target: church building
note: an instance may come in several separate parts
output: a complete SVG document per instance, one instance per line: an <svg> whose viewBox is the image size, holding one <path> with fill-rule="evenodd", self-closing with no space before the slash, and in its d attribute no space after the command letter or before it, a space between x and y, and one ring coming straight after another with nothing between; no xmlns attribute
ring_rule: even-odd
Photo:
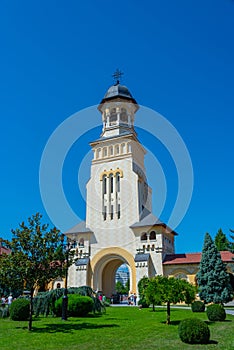
<svg viewBox="0 0 234 350"><path fill-rule="evenodd" d="M68 238L77 242L76 254L77 262L69 268L68 281L68 286L75 287L86 285L90 286L95 290L102 291L107 297L115 293L115 278L117 269L123 264L128 265L130 282L130 292L138 294L137 285L140 279L144 276L152 277L156 275L162 275L177 276L185 279L195 284L195 276L197 272L201 254L175 254L174 243L177 233L156 217L152 212L152 191L147 181L147 176L144 161L146 151L138 139L134 126L135 115L139 107L128 88L117 82L109 88L98 106L103 125L102 132L99 138L90 143L93 153L93 157L90 170L90 178L87 184L86 213L86 219L65 233ZM231 261L231 253L226 252L225 259Z"/></svg>

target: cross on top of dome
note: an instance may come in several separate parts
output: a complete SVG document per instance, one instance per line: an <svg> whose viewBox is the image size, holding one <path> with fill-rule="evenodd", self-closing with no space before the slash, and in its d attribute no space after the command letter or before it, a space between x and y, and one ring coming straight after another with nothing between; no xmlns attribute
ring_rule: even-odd
<svg viewBox="0 0 234 350"><path fill-rule="evenodd" d="M116 85L120 83L120 81L121 77L125 74L122 72L117 68L115 72L114 72L112 76L114 79L114 81Z"/></svg>

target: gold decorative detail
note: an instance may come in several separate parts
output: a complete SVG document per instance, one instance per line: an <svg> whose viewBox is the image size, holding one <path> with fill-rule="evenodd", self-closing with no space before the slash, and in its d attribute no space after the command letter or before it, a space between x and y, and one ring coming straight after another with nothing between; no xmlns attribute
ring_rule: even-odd
<svg viewBox="0 0 234 350"><path fill-rule="evenodd" d="M109 175L113 175L115 178L118 173L121 176L119 177L123 177L123 171L120 169L118 168L115 170L110 169L109 171L104 170L100 175L100 181L102 181L104 176L106 176L108 178L111 176Z"/></svg>

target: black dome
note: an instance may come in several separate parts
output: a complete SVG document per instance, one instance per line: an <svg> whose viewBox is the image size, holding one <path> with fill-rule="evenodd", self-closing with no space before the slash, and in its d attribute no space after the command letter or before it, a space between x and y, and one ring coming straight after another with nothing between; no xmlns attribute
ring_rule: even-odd
<svg viewBox="0 0 234 350"><path fill-rule="evenodd" d="M102 101L101 100L101 104L108 100L119 98L121 98L129 100L136 104L138 104L137 103L126 86L122 85L121 86L118 82L117 84L111 86L107 91Z"/></svg>

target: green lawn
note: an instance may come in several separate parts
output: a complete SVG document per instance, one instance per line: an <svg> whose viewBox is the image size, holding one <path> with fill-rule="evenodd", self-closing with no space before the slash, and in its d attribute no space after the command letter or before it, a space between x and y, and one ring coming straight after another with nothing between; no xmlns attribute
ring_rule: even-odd
<svg viewBox="0 0 234 350"><path fill-rule="evenodd" d="M171 309L171 316L172 323L169 327L164 323L166 316L165 308L159 308L154 312L150 309L144 309L140 310L134 307L109 307L104 315L97 317L92 316L83 318L71 318L67 321L62 321L58 318L40 318L33 321L33 332L27 331L27 322L18 322L7 319L0 319L0 349L3 350L46 350L71 350L75 349L86 350L120 350L183 349L219 349L228 350L234 349L234 316L227 315L226 322L209 323L211 334L211 343L208 345L190 345L182 343L178 336L178 325L181 320L188 317L197 317L203 320L207 320L206 313L193 314L190 310L180 309Z"/></svg>

